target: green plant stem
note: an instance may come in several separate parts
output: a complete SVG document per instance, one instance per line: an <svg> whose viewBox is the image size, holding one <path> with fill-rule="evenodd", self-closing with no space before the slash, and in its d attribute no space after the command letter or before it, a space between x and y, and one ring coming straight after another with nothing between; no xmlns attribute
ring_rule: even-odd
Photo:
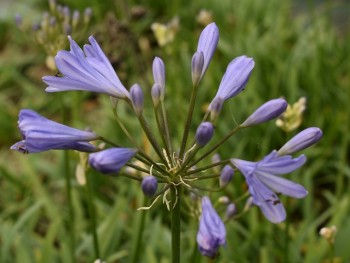
<svg viewBox="0 0 350 263"><path fill-rule="evenodd" d="M160 104L161 108L161 114L164 126L166 139L167 143L168 150L170 155L171 155L172 151L172 146L171 142L169 129L167 116L165 108L164 101L161 100Z"/></svg>
<svg viewBox="0 0 350 263"><path fill-rule="evenodd" d="M95 208L93 202L93 197L94 195L90 179L89 177L89 173L87 173L86 178L86 188L87 198L90 216L91 218L91 224L93 239L93 244L94 248L95 258L98 259L100 258L99 245L97 232L96 215Z"/></svg>
<svg viewBox="0 0 350 263"><path fill-rule="evenodd" d="M145 223L146 215L146 211L138 211L138 213L141 213L136 220L137 220L135 230L136 228L136 235L135 239L133 243L132 252L131 254L130 263L137 263L138 261L141 250L142 237L143 235ZM145 198L142 194L143 201L143 205L144 207L147 206L147 198Z"/></svg>
<svg viewBox="0 0 350 263"><path fill-rule="evenodd" d="M72 262L75 262L75 217L72 199L71 175L69 167L69 152L67 151L63 151L64 165L65 180L65 184L67 196L68 205L69 213L68 226L68 230L70 238L70 250L71 254Z"/></svg>
<svg viewBox="0 0 350 263"><path fill-rule="evenodd" d="M171 224L172 246L172 263L180 263L180 196L179 191L181 190L179 186L172 186L171 189Z"/></svg>
<svg viewBox="0 0 350 263"><path fill-rule="evenodd" d="M229 160L224 160L216 163L201 167L202 168L198 168L194 170L189 171L185 173L182 174L185 176L189 176L189 175L205 171L209 169L220 165L224 165L229 163L231 161Z"/></svg>
<svg viewBox="0 0 350 263"><path fill-rule="evenodd" d="M157 125L159 132L161 138L163 142L163 144L165 148L167 156L169 157L170 155L169 145L165 134L165 125L163 121L160 117L161 114L157 111L161 110L157 107L153 109L155 110L154 111L156 119Z"/></svg>
<svg viewBox="0 0 350 263"><path fill-rule="evenodd" d="M192 90L190 103L189 110L187 117L187 119L185 125L184 133L183 133L181 145L179 154L179 158L182 159L186 148L186 145L189 132L192 120L193 113L195 104L196 97L199 85L195 85Z"/></svg>

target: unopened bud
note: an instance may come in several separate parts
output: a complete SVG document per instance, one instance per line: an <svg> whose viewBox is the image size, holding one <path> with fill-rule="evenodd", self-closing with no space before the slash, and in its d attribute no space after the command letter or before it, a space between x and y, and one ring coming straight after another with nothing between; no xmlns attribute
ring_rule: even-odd
<svg viewBox="0 0 350 263"><path fill-rule="evenodd" d="M130 94L133 105L135 111L138 116L142 113L143 109L144 99L143 93L141 88L140 85L136 84L134 84L131 88L130 90Z"/></svg>
<svg viewBox="0 0 350 263"><path fill-rule="evenodd" d="M237 212L237 209L234 203L231 203L227 206L226 211L226 218L229 219L233 217Z"/></svg>
<svg viewBox="0 0 350 263"><path fill-rule="evenodd" d="M161 86L158 84L154 84L152 87L151 94L154 106L157 107L159 105L161 94Z"/></svg>
<svg viewBox="0 0 350 263"><path fill-rule="evenodd" d="M220 174L220 187L223 187L227 185L231 180L234 174L234 172L233 168L229 165L225 165Z"/></svg>
<svg viewBox="0 0 350 263"><path fill-rule="evenodd" d="M262 105L249 116L240 126L243 127L248 127L256 125L273 119L277 117L283 113L286 109L288 105L288 104L284 99L278 98L280 99L274 99L267 102Z"/></svg>
<svg viewBox="0 0 350 263"><path fill-rule="evenodd" d="M73 13L72 20L72 27L75 28L76 28L79 22L80 18L80 12L77 10L76 9Z"/></svg>
<svg viewBox="0 0 350 263"><path fill-rule="evenodd" d="M215 121L219 115L222 109L224 103L224 99L223 99L220 97L215 97L212 101L209 106L210 115L211 121Z"/></svg>
<svg viewBox="0 0 350 263"><path fill-rule="evenodd" d="M156 193L158 184L156 177L150 175L145 177L144 177L141 184L142 190L145 195L149 197L151 197Z"/></svg>
<svg viewBox="0 0 350 263"><path fill-rule="evenodd" d="M199 51L195 53L192 58L192 81L193 85L197 86L202 76L202 72L204 64L204 56L202 51Z"/></svg>
<svg viewBox="0 0 350 263"><path fill-rule="evenodd" d="M198 146L202 147L206 145L209 142L213 135L214 130L214 126L209 122L202 122L197 129L195 137L197 142Z"/></svg>
<svg viewBox="0 0 350 263"><path fill-rule="evenodd" d="M85 24L89 24L90 21L92 16L92 9L91 7L87 7L84 12L84 22Z"/></svg>

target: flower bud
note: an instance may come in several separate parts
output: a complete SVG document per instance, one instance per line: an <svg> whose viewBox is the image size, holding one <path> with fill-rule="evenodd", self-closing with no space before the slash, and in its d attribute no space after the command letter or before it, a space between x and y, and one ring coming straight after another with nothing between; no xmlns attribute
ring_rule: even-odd
<svg viewBox="0 0 350 263"><path fill-rule="evenodd" d="M284 144L278 152L279 155L289 155L301 150L302 150L316 143L321 139L323 134L321 129L320 129L316 127L311 127L302 131L289 140L288 142Z"/></svg>
<svg viewBox="0 0 350 263"><path fill-rule="evenodd" d="M152 68L153 72L154 82L160 86L160 99L162 100L164 99L165 91L165 67L163 61L159 57L155 57L154 59Z"/></svg>
<svg viewBox="0 0 350 263"><path fill-rule="evenodd" d="M22 26L23 20L22 16L18 13L16 13L15 16L15 20L16 26L20 29Z"/></svg>
<svg viewBox="0 0 350 263"><path fill-rule="evenodd" d="M161 86L158 84L154 84L152 87L151 94L153 103L156 108L159 105L161 93Z"/></svg>
<svg viewBox="0 0 350 263"><path fill-rule="evenodd" d="M226 211L226 218L229 219L233 217L237 212L237 209L234 203L231 203L227 206Z"/></svg>
<svg viewBox="0 0 350 263"><path fill-rule="evenodd" d="M90 21L92 16L92 9L91 7L87 7L84 12L84 22L85 24L89 24Z"/></svg>
<svg viewBox="0 0 350 263"><path fill-rule="evenodd" d="M141 88L140 85L136 84L135 84L131 87L130 91L130 95L133 106L135 111L138 116L142 113L143 109L144 99L143 93Z"/></svg>
<svg viewBox="0 0 350 263"><path fill-rule="evenodd" d="M79 22L80 18L80 12L77 10L76 9L73 13L72 18L72 24L73 28L76 28Z"/></svg>
<svg viewBox="0 0 350 263"><path fill-rule="evenodd" d="M149 197L152 197L156 193L158 184L156 177L150 175L145 177L144 177L141 184L142 190L145 195Z"/></svg>
<svg viewBox="0 0 350 263"><path fill-rule="evenodd" d="M230 182L234 174L234 171L230 165L225 165L220 174L220 187L224 187L225 186Z"/></svg>
<svg viewBox="0 0 350 263"><path fill-rule="evenodd" d="M267 102L262 105L245 120L240 126L243 127L247 127L252 126L268 121L277 117L285 111L288 105L288 104L284 99L278 98L280 99L274 99Z"/></svg>
<svg viewBox="0 0 350 263"><path fill-rule="evenodd" d="M120 169L135 155L136 151L135 149L127 148L112 148L95 153L89 155L89 162L90 166L101 173L110 174L119 172Z"/></svg>
<svg viewBox="0 0 350 263"><path fill-rule="evenodd" d="M192 81L193 85L198 85L199 81L200 81L204 63L204 59L203 52L201 51L199 51L195 53L192 58Z"/></svg>
<svg viewBox="0 0 350 263"><path fill-rule="evenodd" d="M220 198L219 196L218 202L224 204L229 204L230 202L230 201L229 197L225 196L221 196Z"/></svg>
<svg viewBox="0 0 350 263"><path fill-rule="evenodd" d="M213 135L214 129L212 123L208 122L202 122L197 129L195 137L197 142L198 146L202 147L206 145L209 142Z"/></svg>

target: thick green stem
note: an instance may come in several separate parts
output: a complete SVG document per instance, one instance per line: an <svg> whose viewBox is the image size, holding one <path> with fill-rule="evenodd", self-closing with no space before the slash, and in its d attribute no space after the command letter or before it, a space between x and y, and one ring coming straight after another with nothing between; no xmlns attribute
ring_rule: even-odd
<svg viewBox="0 0 350 263"><path fill-rule="evenodd" d="M68 151L64 151L64 163L65 183L66 188L69 214L68 225L69 229L68 230L70 238L70 250L71 254L72 262L75 262L75 217L72 199L71 175L69 167L69 153Z"/></svg>
<svg viewBox="0 0 350 263"><path fill-rule="evenodd" d="M93 239L94 250L95 254L95 258L98 259L100 258L99 247L98 237L97 232L96 215L95 208L93 202L93 191L91 183L89 176L89 174L87 174L86 177L86 188L87 198L90 216L91 220L91 224Z"/></svg>
<svg viewBox="0 0 350 263"><path fill-rule="evenodd" d="M179 195L180 187L178 186L172 186L171 189L171 224L172 246L172 263L180 263L180 193Z"/></svg>
<svg viewBox="0 0 350 263"><path fill-rule="evenodd" d="M145 223L146 215L146 211L139 211L137 212L142 214L137 215L136 222L135 231L135 239L133 243L132 251L130 259L130 263L137 263L138 261L141 250L142 237L143 235ZM143 195L143 205L144 207L147 206L147 197L146 199Z"/></svg>

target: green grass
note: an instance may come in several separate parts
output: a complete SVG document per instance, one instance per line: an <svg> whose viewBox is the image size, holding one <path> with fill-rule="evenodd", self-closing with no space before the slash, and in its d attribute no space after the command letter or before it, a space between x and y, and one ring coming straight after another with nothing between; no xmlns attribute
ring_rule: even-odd
<svg viewBox="0 0 350 263"><path fill-rule="evenodd" d="M143 87L148 107L152 103L149 95L152 83L151 63L155 55L162 57L166 66L166 104L172 136L179 145L186 116L191 87L190 64L201 28L196 22L196 15L202 7L211 11L220 31L219 46L199 90L191 135L203 116L203 108L215 94L229 60L243 53L254 58L256 64L246 90L225 105L214 135L216 141L266 100L283 96L288 102L293 103L301 96L307 97L307 107L301 129L310 126L318 126L324 131L324 138L315 146L305 151L309 162L288 177L308 188L309 195L301 200L282 198L289 211L288 251L286 248L286 223L274 225L266 220L257 208L252 208L243 218L227 223L227 246L220 249L220 257L214 262L329 262L330 250L328 244L318 233L321 227L335 225L338 229L334 245L334 255L340 263L350 261L349 241L350 231L350 192L349 143L350 47L349 20L344 20L341 25L334 22L335 18L350 7L346 1L315 3L309 1L307 6L298 6L292 1L255 1L251 0L193 1L126 1L115 4L111 1L74 1L74 8L82 10L88 5L92 6L95 14L91 26L79 40L80 44L86 43L89 35L94 34L112 61L123 83L128 87L137 81ZM41 76L56 74L45 67L45 55L42 49L33 44L30 30L23 35L12 22L15 10L31 10L22 14L26 23L38 20L41 12L47 8L46 1L20 1L8 9L14 12L0 17L0 243L0 262L71 262L70 249L70 218L65 187L64 157L62 152L56 151L25 155L9 151L9 147L20 138L16 125L18 111L22 108L31 108L48 117L61 121L62 105L68 109L67 123L78 128L89 127L103 136L125 146L130 146L113 118L108 97L84 92L45 93ZM121 178L104 176L91 171L97 214L101 256L108 262L129 262L129 254L136 238L135 229L141 212L136 209L142 205L142 195L138 183ZM235 157L250 160L260 159L268 152L283 145L286 135L271 122L242 132L231 139L220 151L222 158ZM142 241L141 262L171 262L169 214L163 205L158 204L146 213L146 225ZM70 163L76 244L74 251L76 262L93 262L94 257L88 207L84 187L78 184L74 176L79 157L76 153L70 152ZM182 262L207 262L196 254L195 241L198 222L183 212L182 219ZM152 22L169 22L175 16L180 17L180 29L174 41L163 48L157 46L150 27ZM122 108L120 114L132 131L135 138L141 141L141 131L130 111ZM241 175L236 175L224 194L236 198L245 190ZM130 10L137 4L146 8L143 18L132 17ZM139 42L148 40L150 49L140 49ZM146 111L145 116L153 122L153 111ZM219 211L224 211L224 206L218 206ZM109 18L113 13L118 19Z"/></svg>

